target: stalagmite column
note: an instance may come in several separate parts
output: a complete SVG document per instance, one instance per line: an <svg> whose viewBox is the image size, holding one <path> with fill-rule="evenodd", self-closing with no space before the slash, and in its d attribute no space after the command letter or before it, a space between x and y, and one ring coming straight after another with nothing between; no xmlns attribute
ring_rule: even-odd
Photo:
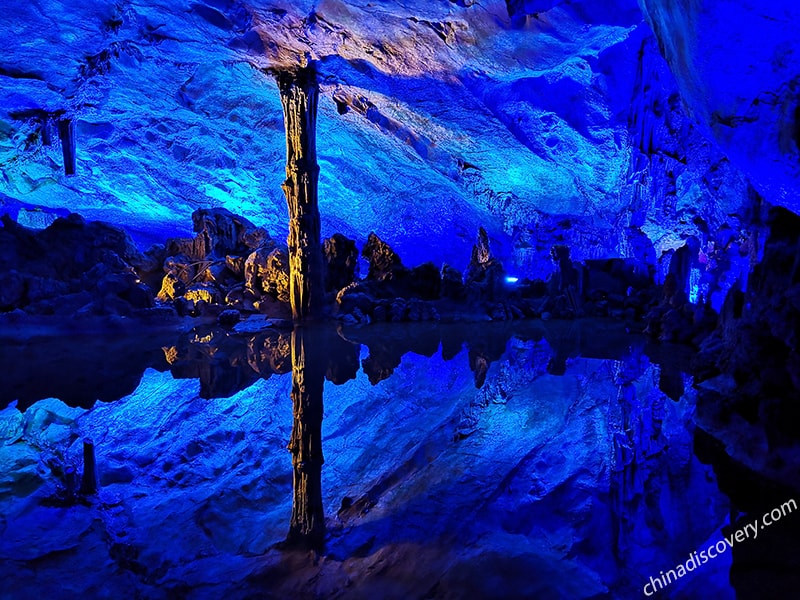
<svg viewBox="0 0 800 600"><path fill-rule="evenodd" d="M290 277L290 299L294 320L302 320L320 316L324 294L320 237L320 220L317 197L319 168L316 159L315 131L318 96L318 88L315 66L311 63L292 71L283 71L276 73L284 114L287 152L286 179L282 186L287 200L289 215L289 233L288 238Z"/></svg>
<svg viewBox="0 0 800 600"><path fill-rule="evenodd" d="M84 467L81 484L80 492L84 495L92 495L97 493L98 485L98 480L96 463L95 448L92 439L86 438L83 442L83 453Z"/></svg>
<svg viewBox="0 0 800 600"><path fill-rule="evenodd" d="M321 486L321 471L324 460L322 451L321 430L323 414L323 392L325 373L324 341L319 338L319 331L313 340L313 333L296 327L292 334L292 380L293 428L288 448L292 454L293 468L293 507L287 544L321 551L324 542L325 528Z"/></svg>

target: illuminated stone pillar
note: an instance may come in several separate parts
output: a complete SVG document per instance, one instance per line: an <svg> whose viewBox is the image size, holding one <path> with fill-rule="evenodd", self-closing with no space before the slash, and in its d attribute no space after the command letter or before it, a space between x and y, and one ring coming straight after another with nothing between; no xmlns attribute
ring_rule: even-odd
<svg viewBox="0 0 800 600"><path fill-rule="evenodd" d="M325 374L324 345L322 339L311 339L311 333L296 327L292 334L292 382L293 428L288 448L292 454L293 470L293 507L287 543L292 546L321 550L324 542L325 526L321 487L321 469L324 461L322 449L321 428L323 413L323 391Z"/></svg>
<svg viewBox="0 0 800 600"><path fill-rule="evenodd" d="M291 306L295 322L320 316L324 297L322 259L320 240L320 217L318 207L318 183L319 167L316 161L315 129L318 98L318 87L315 67L311 64L294 70L277 72L277 78L284 114L287 153L286 179L282 186L287 200L289 215L289 232L287 240L289 254L290 282L289 286Z"/></svg>

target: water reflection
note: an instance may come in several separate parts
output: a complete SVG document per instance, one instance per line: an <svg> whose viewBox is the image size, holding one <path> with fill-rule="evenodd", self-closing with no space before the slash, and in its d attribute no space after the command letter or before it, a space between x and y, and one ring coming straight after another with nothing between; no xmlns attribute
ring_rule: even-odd
<svg viewBox="0 0 800 600"><path fill-rule="evenodd" d="M157 331L139 335L99 334L56 337L0 337L0 364L14 365L4 373L5 383L0 389L0 409L15 400L20 411L41 399L56 397L70 406L89 408L98 400L111 401L133 393L147 368L170 373L177 379L197 379L200 385L199 394L202 398L230 397L260 380L292 371L291 343L292 331L268 329L255 333L231 331L214 326L201 326L181 334L170 331ZM662 365L660 388L676 401L683 393L683 372L688 371L689 351L676 346L652 344L640 336L626 335L620 323L600 321L593 323L531 321L520 323L374 325L364 329L321 326L306 334L318 337L318 345L329 348L325 379L338 384L354 378L360 366L374 385L390 377L406 353L429 357L440 351L445 362L454 359L466 346L469 367L479 388L483 385L490 365L502 357L511 338L547 342L550 353L547 373L564 375L569 360L576 357L606 359L622 358L634 352L646 354L653 363ZM370 353L359 365L360 345L368 347Z"/></svg>
<svg viewBox="0 0 800 600"><path fill-rule="evenodd" d="M685 384L674 358L606 322L589 326L563 322L519 324L387 326L347 329L332 327L299 328L289 331L232 332L212 327L197 328L175 340L156 336L148 342L147 365L178 379L197 379L201 398L227 398L255 385L258 394L238 395L230 404L183 398L172 419L152 418L155 424L170 423L147 444L170 453L165 437L175 435L176 455L162 461L153 451L141 457L118 448L132 445L111 406L90 416L92 434L109 431L104 419L114 419L114 452L127 461L105 479L136 484L141 462L143 477L168 483L147 489L176 503L202 507L192 518L218 547L251 548L254 536L237 531L263 527L265 512L283 507L262 544L249 551L278 566L263 575L275 589L290 590L292 550L312 548L336 560L358 560L411 548L398 562L414 563L424 553L433 569L451 560L460 560L441 585L473 587L493 598L486 580L510 577L494 596L522 587L535 594L571 593L591 584L596 596L608 584L617 596L635 591L642 576L673 564L673 555L695 549L698 531L708 530L721 501L716 497L691 520L692 494L709 492L715 484L696 468L689 444L690 409L684 401L676 408L654 389L658 380L674 394ZM287 410L279 401L274 410L288 426L257 426L227 416L244 409L240 401L265 404L264 389L276 389L291 402L291 430ZM277 468L264 469L264 456L287 442L292 460L276 459ZM204 424L231 418L225 430L212 431L182 429L195 417ZM263 502L263 491L245 512L241 503L264 481L276 493ZM162 409L159 403L138 407L128 399L118 404L138 417ZM249 463L247 488L231 479L240 462ZM176 492L188 480L197 499L190 504ZM267 388L262 381L291 372L291 390L277 378ZM325 467L322 436L325 402L328 406L325 444L329 462ZM241 424L260 433L249 446ZM217 488L198 494L217 477L229 478ZM136 569L159 569L142 558ZM112 452L111 443L100 440L105 457ZM285 504L291 480L291 515ZM223 534L228 520L234 533ZM165 396L163 405L179 401ZM507 553L517 557L509 567Z"/></svg>
<svg viewBox="0 0 800 600"><path fill-rule="evenodd" d="M325 521L321 485L321 471L324 460L322 446L323 389L326 372L326 357L331 356L326 347L327 338L333 340L332 336L321 335L322 331L298 327L291 333L292 388L291 392L293 419L292 432L288 448L292 455L293 477L293 506L287 544L291 546L306 546L318 550L322 549L325 533Z"/></svg>

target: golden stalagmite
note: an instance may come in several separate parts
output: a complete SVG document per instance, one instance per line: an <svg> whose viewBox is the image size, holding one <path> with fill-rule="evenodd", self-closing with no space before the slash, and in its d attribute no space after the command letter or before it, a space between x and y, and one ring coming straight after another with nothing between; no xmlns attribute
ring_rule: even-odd
<svg viewBox="0 0 800 600"><path fill-rule="evenodd" d="M288 239L290 279L289 289L294 321L312 319L321 315L324 296L320 234L320 218L318 206L318 185L319 167L316 160L315 128L319 88L314 63L291 70L282 70L276 74L284 113L287 152L286 179L282 186L287 200L289 215L289 230Z"/></svg>

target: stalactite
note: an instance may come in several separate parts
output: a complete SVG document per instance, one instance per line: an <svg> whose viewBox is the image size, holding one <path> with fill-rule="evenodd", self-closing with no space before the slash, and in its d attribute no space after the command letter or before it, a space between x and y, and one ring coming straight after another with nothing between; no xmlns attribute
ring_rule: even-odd
<svg viewBox="0 0 800 600"><path fill-rule="evenodd" d="M296 327L292 334L292 380L293 428L288 448L292 454L293 468L293 507L287 543L291 546L300 546L321 551L324 540L325 528L321 486L321 471L324 460L321 443L321 427L323 415L323 390L325 374L324 345L321 339L311 339L312 333Z"/></svg>
<svg viewBox="0 0 800 600"><path fill-rule="evenodd" d="M290 299L294 320L302 320L320 316L324 292L322 272L322 259L320 237L320 217L318 207L318 183L319 167L316 160L316 149L315 136L318 89L315 67L311 64L294 70L277 72L277 77L284 114L287 156L286 169L286 179L282 186L287 200L289 215L289 233L287 241L289 252L290 276Z"/></svg>
<svg viewBox="0 0 800 600"><path fill-rule="evenodd" d="M51 119L46 116L42 120L40 128L41 134L42 144L45 146L51 146L53 139L53 135L52 131L53 123Z"/></svg>
<svg viewBox="0 0 800 600"><path fill-rule="evenodd" d="M73 175L76 171L76 147L74 121L68 118L59 120L58 127L59 137L62 145L62 149L64 164L64 170L66 175Z"/></svg>

